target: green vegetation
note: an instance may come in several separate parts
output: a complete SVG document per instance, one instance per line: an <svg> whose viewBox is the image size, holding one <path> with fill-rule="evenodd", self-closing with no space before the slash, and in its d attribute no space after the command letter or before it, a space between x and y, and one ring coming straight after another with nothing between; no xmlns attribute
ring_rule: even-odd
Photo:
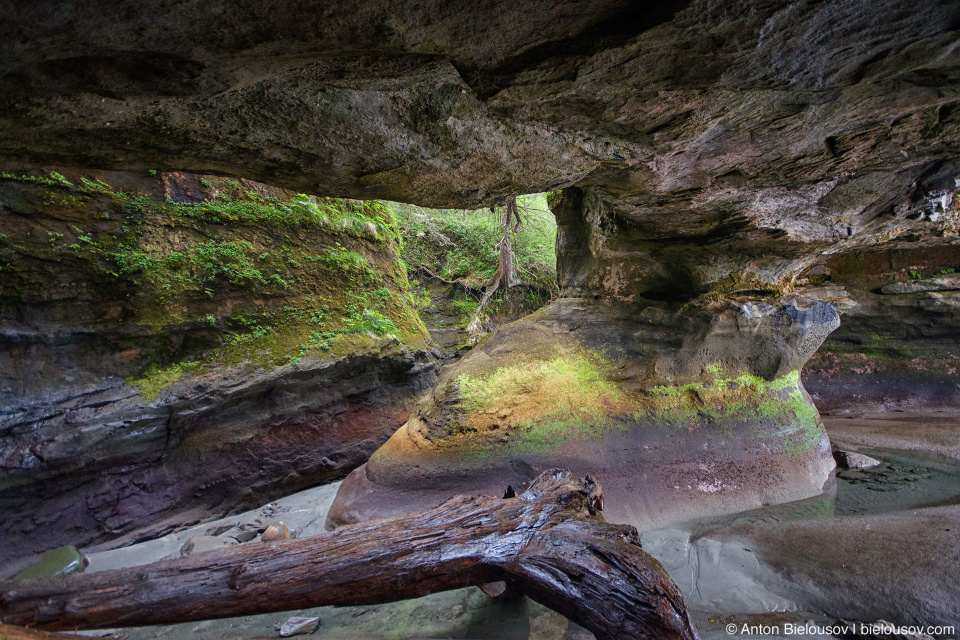
<svg viewBox="0 0 960 640"><path fill-rule="evenodd" d="M617 408L621 400L621 392L604 375L605 363L595 355L582 351L563 350L549 359L500 368L488 375L472 376L464 373L457 378L462 408L468 413L468 426L480 430L492 420L502 421L512 432L512 446L522 449L539 450L554 446L578 434L596 437L612 422L608 416Z"/></svg>
<svg viewBox="0 0 960 640"><path fill-rule="evenodd" d="M139 395L146 401L153 401L163 389L177 381L183 373L196 367L197 362L178 362L165 367L153 363L142 375L128 381L139 387Z"/></svg>
<svg viewBox="0 0 960 640"><path fill-rule="evenodd" d="M478 288L490 279L497 269L499 254L498 246L501 232L499 214L486 209L473 211L451 210L429 210L407 205L394 205L396 216L404 227L402 234L404 243L401 253L404 260L415 267L425 267L448 280L461 280L468 286ZM543 194L518 197L523 223L519 229L511 233L511 242L514 253L514 270L524 283L557 294L555 247L556 237L556 222L548 208Z"/></svg>
<svg viewBox="0 0 960 640"><path fill-rule="evenodd" d="M400 331L390 318L373 309L366 308L361 312L353 308L348 308L348 312L349 320L341 331L345 333L371 333L378 336L389 335L398 335Z"/></svg>
<svg viewBox="0 0 960 640"><path fill-rule="evenodd" d="M212 296L218 283L224 280L234 285L245 286L256 284L280 290L288 289L291 285L275 273L267 276L256 266L255 246L247 240L211 241L201 242L182 251L165 252L160 248L146 249L135 246L131 247L121 242L110 255L118 267L118 274L130 278L135 284L152 288L164 300L191 290L202 290L206 296Z"/></svg>
<svg viewBox="0 0 960 640"><path fill-rule="evenodd" d="M342 234L371 240L386 239L397 239L397 228L390 208L384 203L377 201L348 201L331 198L319 198L299 193L287 202L274 197L265 197L254 191L247 191L237 198L221 195L205 202L175 204L174 214L182 217L211 223L284 227L295 226L320 228L335 234Z"/></svg>
<svg viewBox="0 0 960 640"><path fill-rule="evenodd" d="M464 322L473 316L479 305L479 301L465 294L463 298L454 299L452 302L453 307L464 320Z"/></svg>
<svg viewBox="0 0 960 640"><path fill-rule="evenodd" d="M565 393L571 396L587 395L595 398L618 399L619 393L614 385L605 380L599 367L582 354L565 352L546 361L499 368L492 374L476 377L464 374L457 378L462 404L469 411L480 411L493 403L503 403L512 399L521 400L522 396L535 389L554 389L558 396Z"/></svg>
<svg viewBox="0 0 960 640"><path fill-rule="evenodd" d="M771 381L747 374L734 377L723 377L717 365L716 370L707 370L716 377L710 383L696 382L678 386L655 386L644 400L643 405L634 415L636 421L649 421L663 425L688 426L695 424L747 419L759 421L794 422L802 426L818 424L818 415L814 406L804 398L800 388L799 371L795 370Z"/></svg>
<svg viewBox="0 0 960 640"><path fill-rule="evenodd" d="M706 428L729 434L740 424L750 424L766 433L772 427L776 428L788 453L803 453L819 443L822 435L818 413L801 391L798 371L792 371L771 381L749 374L729 375L717 364L707 368L701 379L684 384L655 386L643 393L626 393L609 377L609 364L595 354L584 351L563 350L549 359L500 368L485 375L461 375L456 380L463 417L448 442L472 456L485 456L494 446L539 451L559 446L572 438L596 438L609 429L625 429L632 425L646 425L650 428L694 430Z"/></svg>
<svg viewBox="0 0 960 640"><path fill-rule="evenodd" d="M103 292L104 305L122 309L122 321L140 325L157 336L191 336L190 342L177 338L174 348L158 347L145 354L143 368L127 380L140 387L142 397L151 400L185 373L200 375L213 367L236 366L270 367L299 362L305 355L336 356L367 347L374 341L391 335L402 342L421 343L427 335L413 304L406 269L397 252L400 241L392 211L385 203L329 199L264 189L270 196L244 189L235 181L209 176L196 181L212 198L206 202L180 203L127 193L97 179L69 179L53 172L48 176L0 175L16 184L18 207L6 218L17 226L0 239L0 267L4 274L3 290L6 295L27 295L44 281L38 274L51 259L67 266L82 281ZM57 213L46 218L39 236L33 229L31 211Z"/></svg>

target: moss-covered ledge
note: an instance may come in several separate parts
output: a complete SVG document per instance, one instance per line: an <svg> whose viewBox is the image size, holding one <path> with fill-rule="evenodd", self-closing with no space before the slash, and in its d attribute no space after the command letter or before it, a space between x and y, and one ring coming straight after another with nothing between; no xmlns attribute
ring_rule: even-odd
<svg viewBox="0 0 960 640"><path fill-rule="evenodd" d="M415 398L435 380L435 355L412 300L395 221L385 205L296 194L256 183L185 174L59 171L5 173L0 178L0 375L0 501L6 545L0 559L65 543L84 544L101 539L159 533L209 515L222 515L343 474L359 464L405 420Z"/></svg>
<svg viewBox="0 0 960 640"><path fill-rule="evenodd" d="M492 492L507 484L518 486L542 468L556 463L594 469L617 500L605 518L647 528L706 514L724 513L821 494L833 468L829 444L817 411L801 383L801 367L839 320L830 304L796 299L709 298L682 305L663 303L625 304L579 298L562 298L529 317L502 327L441 376L431 396L392 438L344 482L331 513L330 526L415 509L462 489Z"/></svg>

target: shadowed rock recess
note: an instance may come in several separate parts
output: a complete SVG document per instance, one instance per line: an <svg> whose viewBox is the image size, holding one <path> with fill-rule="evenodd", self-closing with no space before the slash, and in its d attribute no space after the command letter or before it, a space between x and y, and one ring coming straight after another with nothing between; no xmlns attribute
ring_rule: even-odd
<svg viewBox="0 0 960 640"><path fill-rule="evenodd" d="M560 299L526 319L501 327L460 362L443 370L432 393L374 457L346 480L330 516L331 525L433 506L450 495L523 483L553 465L596 474L607 489L611 520L646 526L811 496L827 483L834 461L816 409L801 381L801 370L846 313L848 320L816 360L812 392L831 408L843 408L851 393L878 403L956 404L956 279L960 213L960 6L950 1L838 0L811 2L708 0L651 3L599 0L582 4L526 0L508 3L264 2L120 2L0 6L0 168L13 176L73 166L72 182L95 171L207 173L337 198L382 198L437 207L486 207L518 193L553 191ZM47 453L48 444L101 432L72 426L91 401L79 399L78 379L102 395L111 376L134 376L119 357L71 356L28 390L30 363L72 352L77 339L112 341L106 352L123 354L125 330L109 329L109 340L67 311L14 290L4 298L4 343L37 344L36 351L8 348L4 375L3 490L25 510L57 468L95 472L73 445ZM240 443L229 427L262 410L267 374L243 377L210 402L190 393L175 402L118 404L124 417L104 417L108 440L149 432L168 444L183 434L179 420L199 420L262 465L269 484L303 472L295 455L275 465L269 448ZM403 371L396 382L405 398L434 380L418 321L401 353L368 344L325 371L341 385L340 366L364 381L339 393L357 408L385 388L378 371ZM109 536L125 532L123 492L156 496L167 490L121 475L108 495L111 515L88 520ZM51 213L43 197L3 194L4 235L15 216L38 223ZM48 522L18 516L3 524L38 546ZM209 463L200 456L149 468L180 476ZM81 481L69 504L98 505L100 494ZM44 425L6 416L43 411L58 406ZM214 500L203 489L164 505ZM35 265L63 273L34 246ZM122 460L125 445L95 445ZM157 457L137 444L136 461ZM41 233L72 233L49 223ZM88 290L111 281L95 275Z"/></svg>

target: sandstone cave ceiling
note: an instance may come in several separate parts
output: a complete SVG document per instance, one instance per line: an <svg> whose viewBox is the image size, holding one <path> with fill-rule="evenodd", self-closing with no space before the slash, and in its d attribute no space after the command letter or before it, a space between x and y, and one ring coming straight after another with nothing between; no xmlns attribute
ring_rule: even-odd
<svg viewBox="0 0 960 640"><path fill-rule="evenodd" d="M896 203L918 202L957 177L960 3L942 0L798 2L691 1L634 3L600 0L592 2L422 3L156 2L6 4L0 11L0 159L10 168L50 164L129 169L181 169L241 176L313 193L465 207L484 205L511 193L550 190L576 183L603 192L625 215L650 218L650 233L676 233L676 213L737 212L757 224L811 241L853 234L875 217L893 213Z"/></svg>
<svg viewBox="0 0 960 640"><path fill-rule="evenodd" d="M630 366L613 372L633 393L725 367L755 378L755 389L791 390L794 408L772 405L762 391L747 399L754 416L773 406L768 423L738 422L750 447L717 445L718 479L740 488L751 506L820 494L834 463L813 402L837 409L852 398L913 403L922 391L929 400L956 402L956 277L960 208L947 202L960 190L960 1L940 0L598 2L276 2L84 0L0 7L0 172L123 170L125 181L168 170L241 177L312 194L467 208L494 204L514 194L563 189L550 200L558 222L558 275L562 298L537 317L489 339L474 358L532 356L576 342L598 351L611 345L630 355ZM436 354L426 350L386 352L343 368L279 371L303 383L277 387L280 398L314 397L316 405L262 401L271 378L255 378L203 415L190 402L205 402L206 384L178 378L150 401L119 376L101 383L101 352L128 354L126 341L145 335L102 322L102 334L80 326L129 307L105 304L98 280L77 288L66 268L50 312L20 315L5 336L15 368L45 360L36 378L10 376L41 400L29 404L15 391L16 451L8 466L27 479L2 495L10 540L0 559L34 546L102 537L146 535L139 513L155 513L154 534L199 502L231 508L332 477L330 456L353 466L388 437L416 392L436 383ZM246 450L243 465L268 472L255 490L221 478L238 475L236 451L224 447L215 461L204 457L216 441L277 424L288 429ZM343 379L334 392L353 396L343 442L301 445L298 428L323 433L338 415L310 385L327 388L329 378ZM387 447L374 454L370 477L383 477L373 507L401 509L400 492L412 483ZM810 397L800 384L799 370L840 321L828 302L836 302L848 328L813 367ZM440 384L423 438L459 437ZM150 336L176 357L195 326L185 321ZM130 489L123 427L138 425L137 455L149 452ZM643 464L669 466L660 449L614 467L627 488ZM671 440L677 462L689 459L716 431ZM45 320L62 307L68 335L80 337L67 350ZM463 482L465 466L446 472L438 463L433 491ZM882 296L882 286L908 275L918 281L896 283L926 297ZM341 502L340 516L372 507L349 499L368 487L358 481ZM213 362L215 390L233 389L234 371ZM79 459L87 475L62 491L52 479L74 473ZM716 508L715 485L686 487ZM150 351L146 348L122 367L143 372ZM313 412L306 423L288 419L287 410ZM372 424L385 432L352 444ZM64 383L62 361L81 373ZM950 276L947 285L920 278L922 274ZM787 425L799 435L788 443L778 428ZM57 233L44 231L39 244L55 244ZM71 412L74 397L84 397L84 412ZM89 435L73 450L72 430ZM842 364L858 376L835 378ZM367 402L387 388L382 405ZM12 192L33 187L10 180ZM155 460L180 463L170 472ZM54 298L35 296L37 309Z"/></svg>

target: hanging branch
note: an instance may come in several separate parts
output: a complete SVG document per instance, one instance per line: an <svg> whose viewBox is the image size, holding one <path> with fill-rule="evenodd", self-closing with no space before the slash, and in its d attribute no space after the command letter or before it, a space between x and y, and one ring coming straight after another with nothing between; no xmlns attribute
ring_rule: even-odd
<svg viewBox="0 0 960 640"><path fill-rule="evenodd" d="M474 342L479 339L482 319L487 306L494 293L501 288L506 289L514 286L520 282L515 279L513 268L514 255L511 242L511 222L514 218L517 222L513 229L514 234L522 224L516 197L511 197L500 211L501 239L497 246L499 253L498 267L490 281L486 284L484 294L467 327L467 331L471 334Z"/></svg>

